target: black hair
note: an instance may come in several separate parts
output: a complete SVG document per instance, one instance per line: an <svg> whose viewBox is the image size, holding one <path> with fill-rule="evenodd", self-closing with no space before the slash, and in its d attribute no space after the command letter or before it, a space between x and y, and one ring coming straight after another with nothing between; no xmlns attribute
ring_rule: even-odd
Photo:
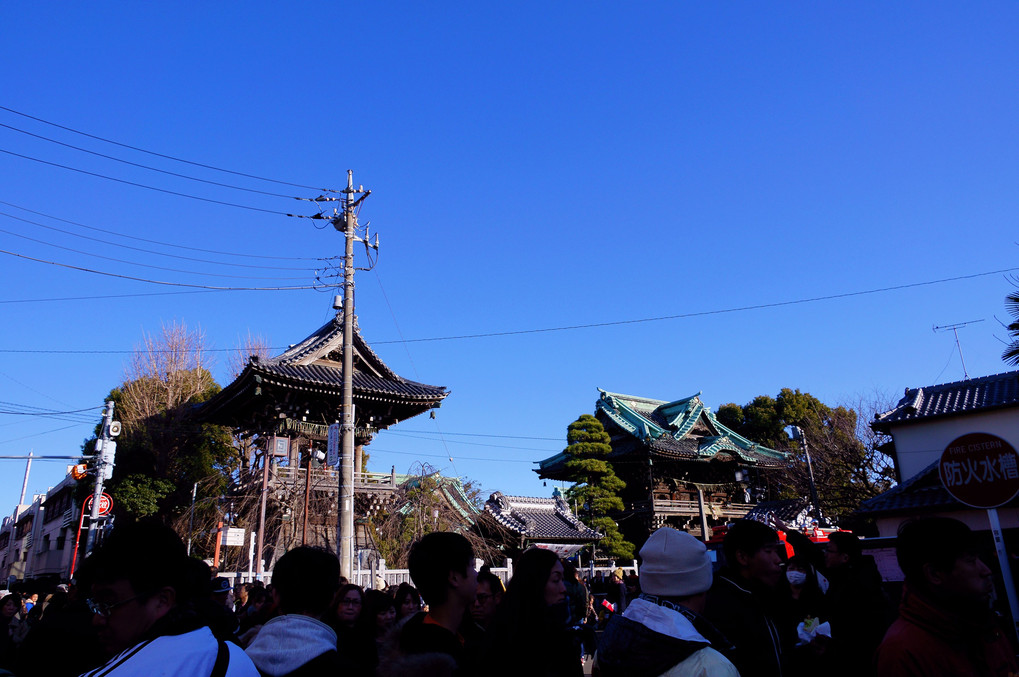
<svg viewBox="0 0 1019 677"><path fill-rule="evenodd" d="M340 564L336 554L323 548L307 546L300 546L285 553L276 563L273 570L273 585L279 597L279 607L282 614L307 613L319 617L326 612L339 586Z"/></svg>
<svg viewBox="0 0 1019 677"><path fill-rule="evenodd" d="M401 582L395 593L395 605L397 612L398 618L402 618L402 606L408 598L412 598L420 609L421 604L421 597L417 590L411 585L405 582Z"/></svg>
<svg viewBox="0 0 1019 677"><path fill-rule="evenodd" d="M107 536L99 547L89 558L92 583L112 583L118 580L127 580L135 595L145 599L166 586L175 590L178 603L193 598L195 591L194 571L183 542L171 528L156 521L144 520L136 523L119 525Z"/></svg>
<svg viewBox="0 0 1019 677"><path fill-rule="evenodd" d="M832 533L828 536L829 542L834 543L837 547L840 553L848 556L850 565L856 563L859 559L862 553L862 545L858 537L850 532L837 531Z"/></svg>
<svg viewBox="0 0 1019 677"><path fill-rule="evenodd" d="M737 566L736 552L742 552L748 556L752 556L764 547L779 541L778 533L772 528L761 522L749 519L742 519L737 521L727 530L723 539L723 550L728 564L733 567Z"/></svg>
<svg viewBox="0 0 1019 677"><path fill-rule="evenodd" d="M478 584L487 583L493 594L500 594L505 592L506 588L502 581L498 576L491 572L490 568L486 566L481 569L478 574Z"/></svg>
<svg viewBox="0 0 1019 677"><path fill-rule="evenodd" d="M462 535L450 532L431 532L413 544L408 559L408 567L411 578L428 605L437 606L444 604L448 595L448 580L450 572L465 574L474 558L474 551L469 541Z"/></svg>
<svg viewBox="0 0 1019 677"><path fill-rule="evenodd" d="M393 598L389 594L384 591L371 589L364 592L362 611L357 623L366 636L375 636L377 631L376 618L379 614L383 613L392 608L395 610L395 603Z"/></svg>
<svg viewBox="0 0 1019 677"><path fill-rule="evenodd" d="M549 609L545 597L545 589L556 563L560 561L555 552L532 546L514 560L513 575L493 618L490 632L496 652L510 655L520 647L526 647L530 650L556 640L547 635Z"/></svg>
<svg viewBox="0 0 1019 677"><path fill-rule="evenodd" d="M923 566L929 564L939 571L952 571L958 558L978 552L976 536L966 524L948 517L928 517L907 521L901 524L898 530L896 546L896 555L899 566L905 576L906 582L915 587L926 588Z"/></svg>

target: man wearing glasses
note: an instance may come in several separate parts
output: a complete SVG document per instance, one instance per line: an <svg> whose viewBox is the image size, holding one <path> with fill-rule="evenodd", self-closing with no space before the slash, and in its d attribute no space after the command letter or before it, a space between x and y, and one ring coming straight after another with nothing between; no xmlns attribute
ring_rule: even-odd
<svg viewBox="0 0 1019 677"><path fill-rule="evenodd" d="M215 638L204 619L195 612L192 602L205 582L195 561L189 559L181 539L168 527L155 523L118 526L84 565L93 582L87 603L93 614L93 621L101 647L113 658L104 665L86 673L82 677L142 675L233 677L257 677L258 673L251 661L238 646Z"/></svg>

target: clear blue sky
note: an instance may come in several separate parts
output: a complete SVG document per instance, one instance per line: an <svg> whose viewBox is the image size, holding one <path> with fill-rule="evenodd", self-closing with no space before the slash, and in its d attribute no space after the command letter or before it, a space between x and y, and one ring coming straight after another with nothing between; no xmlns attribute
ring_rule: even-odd
<svg viewBox="0 0 1019 677"><path fill-rule="evenodd" d="M380 435L370 447L373 469L406 471L416 459L479 481L484 491L548 496L531 463L561 450L568 422L593 409L598 389L674 400L701 391L710 407L796 387L834 403L963 377L952 333L934 333L931 326L983 319L959 332L971 376L1001 372L1003 297L1013 288L999 270L1019 269L1019 101L1015 3L723 3L267 3L4 3L0 8L0 105L65 127L194 162L308 186L341 188L348 168L373 193L360 214L382 238L378 266L357 276L357 311L364 336L398 374L452 389L436 420L414 419ZM310 283L315 262L271 259L339 256L342 236L316 222L174 196L10 155L15 153L127 181L275 212L311 213L307 203L186 180L93 156L0 126L0 250L120 275L180 283L253 287ZM0 414L0 454L74 454L98 420L103 397L123 380L128 350L173 319L203 330L212 348L232 349L250 332L281 348L304 337L331 316L331 294L314 291L201 293L73 270L0 254L0 398L3 411L95 410L58 419ZM1 110L0 123L140 164L256 190L313 198L318 192L213 171L131 151ZM807 303L639 323L483 338L401 343L401 339L435 338L594 324L717 311L965 277L969 279ZM17 501L25 464L1 461L0 513ZM29 489L40 493L63 477L62 462L34 463ZM229 382L225 352L215 376Z"/></svg>

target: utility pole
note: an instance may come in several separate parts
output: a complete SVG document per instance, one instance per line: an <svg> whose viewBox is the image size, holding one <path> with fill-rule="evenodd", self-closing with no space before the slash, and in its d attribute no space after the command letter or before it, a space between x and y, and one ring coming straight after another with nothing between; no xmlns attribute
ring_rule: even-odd
<svg viewBox="0 0 1019 677"><path fill-rule="evenodd" d="M792 438L800 442L804 451L807 463L811 501L816 516L820 523L822 515L817 493L811 458L807 441L802 428L794 425L787 428L791 433Z"/></svg>
<svg viewBox="0 0 1019 677"><path fill-rule="evenodd" d="M96 478L85 551L86 558L91 552L95 544L96 532L100 515L100 507L104 481L111 478L114 465L116 443L112 438L120 433L120 423L113 421L114 401L107 401L103 417L102 429L96 443L95 458L95 472Z"/></svg>
<svg viewBox="0 0 1019 677"><path fill-rule="evenodd" d="M355 190L352 177L352 170L348 170L348 186L343 192L343 210L332 218L333 227L344 232L345 243L343 298L343 312L342 381L340 465L338 496L338 539L341 576L351 579L353 571L353 551L354 529L353 523L354 473L354 443L355 421L352 389L353 361L354 281L354 245L357 225L356 208L370 193L361 187Z"/></svg>

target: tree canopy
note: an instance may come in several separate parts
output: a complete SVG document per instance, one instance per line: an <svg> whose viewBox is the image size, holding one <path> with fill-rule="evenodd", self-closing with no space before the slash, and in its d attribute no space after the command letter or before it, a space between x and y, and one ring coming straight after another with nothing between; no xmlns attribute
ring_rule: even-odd
<svg viewBox="0 0 1019 677"><path fill-rule="evenodd" d="M783 498L806 497L810 495L810 481L807 460L809 450L822 515L836 521L849 516L864 499L872 497L888 489L893 482L893 470L889 459L880 449L882 441L860 418L857 411L863 403L855 408L843 405L829 406L808 393L784 387L775 398L762 394L743 406L731 403L720 406L716 415L721 423L747 438L774 449L792 452L792 461L772 479L777 494ZM802 429L806 444L806 450L785 431L788 426L797 426Z"/></svg>
<svg viewBox="0 0 1019 677"><path fill-rule="evenodd" d="M569 445L563 450L571 459L565 464L568 480L575 483L567 492L568 499L583 507L579 516L584 522L604 535L597 547L614 559L633 559L635 546L623 538L616 523L608 514L621 511L625 508L618 494L627 485L615 473L611 465L605 458L611 452L610 437L599 420L590 414L584 414L568 426L567 440Z"/></svg>

